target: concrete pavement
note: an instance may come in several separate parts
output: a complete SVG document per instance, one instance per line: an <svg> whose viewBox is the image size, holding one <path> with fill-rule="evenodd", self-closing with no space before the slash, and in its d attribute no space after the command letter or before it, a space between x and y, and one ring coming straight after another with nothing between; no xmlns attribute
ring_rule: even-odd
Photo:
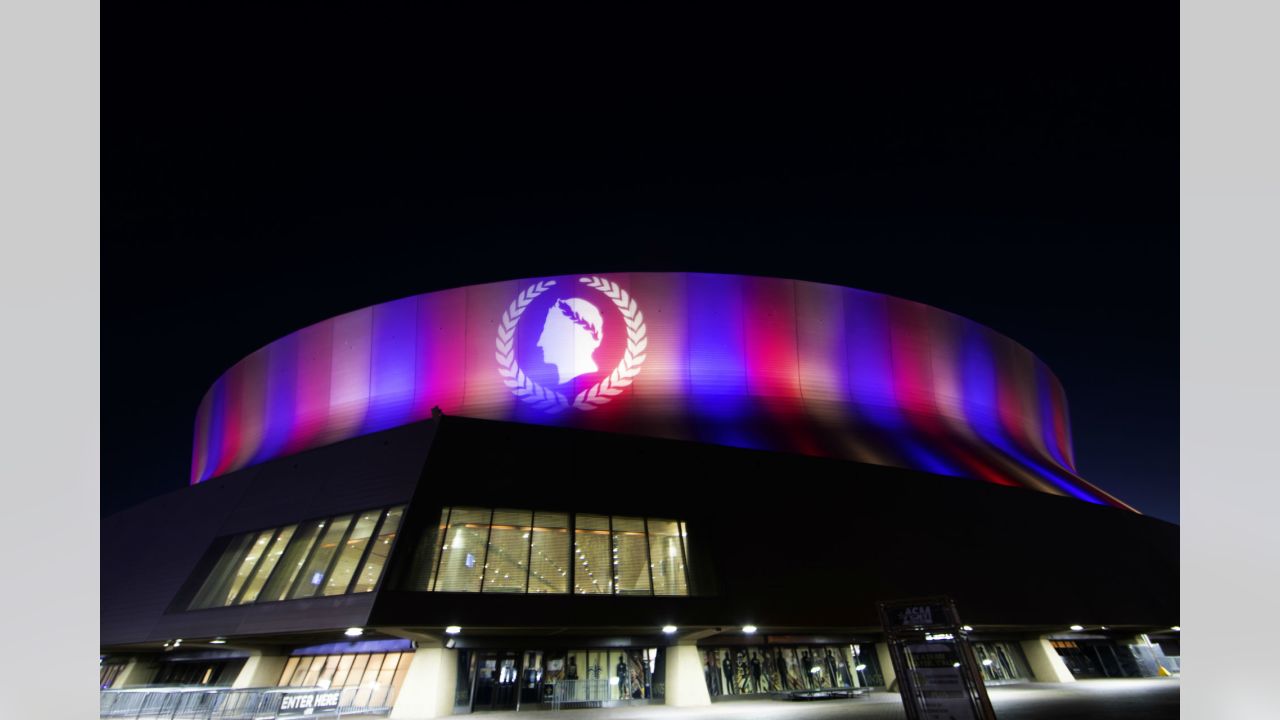
<svg viewBox="0 0 1280 720"><path fill-rule="evenodd" d="M1176 678L1159 679L1130 679L1088 680L1062 684L1027 683L988 688L998 720L1160 720L1179 717L1179 699L1180 681ZM700 708L672 708L664 706L647 706L598 710L542 711L528 714L539 720L734 720L742 718L758 720L905 720L900 698L896 694L877 693L865 698L840 700L790 702L767 700L750 700L723 702ZM491 716L513 717L511 713L482 713L466 717Z"/></svg>

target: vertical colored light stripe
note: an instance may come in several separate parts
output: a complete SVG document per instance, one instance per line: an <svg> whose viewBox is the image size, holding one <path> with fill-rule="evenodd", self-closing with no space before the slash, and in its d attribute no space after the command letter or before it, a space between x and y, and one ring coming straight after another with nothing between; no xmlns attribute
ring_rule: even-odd
<svg viewBox="0 0 1280 720"><path fill-rule="evenodd" d="M411 422L415 391L415 358L417 323L417 298L411 297L378 305L373 308L369 392L369 406L361 433L371 433Z"/></svg>
<svg viewBox="0 0 1280 720"><path fill-rule="evenodd" d="M331 319L298 331L297 373L295 423L286 445L285 453L293 453L322 444L322 437L328 421L332 359L333 324Z"/></svg>
<svg viewBox="0 0 1280 720"><path fill-rule="evenodd" d="M744 348L742 278L728 275L690 274L688 284L688 367L692 414L698 419L694 431L699 439L737 447L751 447L756 440L742 422L749 418L749 390Z"/></svg>
<svg viewBox="0 0 1280 720"><path fill-rule="evenodd" d="M363 423L368 409L370 376L371 342L373 308L366 308L333 318L332 362L328 419L325 431L326 443L356 435Z"/></svg>
<svg viewBox="0 0 1280 720"><path fill-rule="evenodd" d="M207 445L206 466L201 479L215 477L225 435L224 417L226 413L226 373L213 384L210 393L210 431Z"/></svg>
<svg viewBox="0 0 1280 720"><path fill-rule="evenodd" d="M893 390L899 408L906 412L932 418L936 415L936 406L934 402L928 328L923 317L922 306L894 298L889 300L888 306L890 323L890 347L892 368Z"/></svg>
<svg viewBox="0 0 1280 720"><path fill-rule="evenodd" d="M811 420L808 426L820 429L821 441L826 449L818 454L845 457L863 462L888 464L891 456L876 449L876 445L862 434L847 431L856 421L847 404L850 390L843 296L844 290L836 286L813 283L795 282L797 351L797 361L801 395Z"/></svg>
<svg viewBox="0 0 1280 720"><path fill-rule="evenodd" d="M801 396L798 370L795 299L792 281L767 278L748 277L743 279L743 347L746 373L750 380L748 387L749 394L766 398L800 400Z"/></svg>
<svg viewBox="0 0 1280 720"><path fill-rule="evenodd" d="M243 381L244 367L242 363L237 363L224 375L221 396L221 405L219 414L221 433L213 475L221 475L233 468L233 463L239 450L242 438L241 411L244 385Z"/></svg>
<svg viewBox="0 0 1280 720"><path fill-rule="evenodd" d="M691 433L688 423L689 400L688 353L687 278L684 274L636 273L630 276L630 290L644 315L647 343L642 371L629 390L635 403L634 414L645 433L668 438L688 437Z"/></svg>
<svg viewBox="0 0 1280 720"><path fill-rule="evenodd" d="M690 392L696 404L695 412L717 416L735 415L743 406L745 397L750 393L744 352L743 313L741 278L721 275L691 275L689 280L688 335L688 367Z"/></svg>
<svg viewBox="0 0 1280 720"><path fill-rule="evenodd" d="M748 277L743 280L744 344L745 364L749 381L749 390L762 411L775 418L783 419L779 439L787 451L813 455L821 452L815 434L793 421L785 422L787 418L796 419L805 412L799 375L798 346L794 281L754 277Z"/></svg>
<svg viewBox="0 0 1280 720"><path fill-rule="evenodd" d="M492 420L511 420L516 410L516 405L520 402L504 384L495 358L497 333L504 311L509 310L520 293L538 280L519 280L470 287L466 289L466 301L463 344L465 353L463 371L465 396L461 413ZM521 314L516 325L517 341L520 334L538 331L542 320L530 317L527 311Z"/></svg>
<svg viewBox="0 0 1280 720"><path fill-rule="evenodd" d="M417 420L431 417L431 408L438 406L445 413L459 413L464 401L466 303L467 293L466 289L454 289L418 296L415 362L414 404L413 415Z"/></svg>
<svg viewBox="0 0 1280 720"><path fill-rule="evenodd" d="M945 419L950 428L967 430L967 419L965 415L962 374L960 366L962 329L964 320L948 313L932 311L925 315L929 328L929 357L934 407L940 418Z"/></svg>
<svg viewBox="0 0 1280 720"><path fill-rule="evenodd" d="M1012 370L1010 378L1019 407L1019 414L1021 416L1022 442L1037 457L1049 457L1042 432L1040 401L1035 370L1036 359L1026 348L1015 344L1011 351Z"/></svg>
<svg viewBox="0 0 1280 720"><path fill-rule="evenodd" d="M1064 390L1059 380L1046 368L1049 378L1054 437L1060 454L1065 460L1066 467L1075 473L1076 467L1072 442L1068 408Z"/></svg>
<svg viewBox="0 0 1280 720"><path fill-rule="evenodd" d="M192 469L190 479L191 484L195 484L205 479L208 462L208 444L210 437L210 418L212 399L212 387L203 397L198 407L194 431Z"/></svg>
<svg viewBox="0 0 1280 720"><path fill-rule="evenodd" d="M268 346L267 386L266 393L265 422L262 441L252 461L256 463L280 455L285 447L295 422L297 382L298 333L293 333Z"/></svg>
<svg viewBox="0 0 1280 720"><path fill-rule="evenodd" d="M848 350L850 402L860 415L878 427L891 430L905 426L895 393L888 311L886 296L856 290L845 290L844 305Z"/></svg>
<svg viewBox="0 0 1280 720"><path fill-rule="evenodd" d="M242 375L240 411L241 415L239 446L232 462L232 467L237 468L246 466L255 456L262 443L266 421L267 387L269 348L261 348L241 361Z"/></svg>
<svg viewBox="0 0 1280 720"><path fill-rule="evenodd" d="M842 289L835 286L796 282L794 286L796 301L797 364L801 395L814 412L825 413L842 410L849 392L849 380Z"/></svg>
<svg viewBox="0 0 1280 720"><path fill-rule="evenodd" d="M1037 360L1034 367L1036 387L1035 391L1043 440L1043 446L1056 463L1065 470L1070 470L1070 465L1062 451L1063 439L1059 434L1060 428L1056 425L1054 401L1052 385L1053 379L1046 366Z"/></svg>

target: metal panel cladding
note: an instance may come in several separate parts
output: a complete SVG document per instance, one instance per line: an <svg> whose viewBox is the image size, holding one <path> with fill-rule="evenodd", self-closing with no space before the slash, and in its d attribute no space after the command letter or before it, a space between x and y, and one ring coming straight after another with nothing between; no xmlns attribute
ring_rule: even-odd
<svg viewBox="0 0 1280 720"><path fill-rule="evenodd" d="M228 370L207 392L197 412L191 479L193 484L267 460L427 418L436 405L447 415L583 428L846 459L1035 489L1096 503L1128 507L1076 475L1065 395L1058 380L1044 364L1019 344L971 321L919 303L855 289L786 279L695 273L618 273L523 279L434 292L368 307L315 324L261 348Z"/></svg>

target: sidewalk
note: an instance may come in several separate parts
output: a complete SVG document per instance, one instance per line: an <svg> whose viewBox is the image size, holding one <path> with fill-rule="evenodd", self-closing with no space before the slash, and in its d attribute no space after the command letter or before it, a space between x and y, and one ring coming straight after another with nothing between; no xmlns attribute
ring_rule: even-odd
<svg viewBox="0 0 1280 720"><path fill-rule="evenodd" d="M1179 718L1180 681L1176 678L1087 680L1063 684L1028 683L990 688L989 694L998 720L1158 720ZM749 718L753 720L905 720L905 715L898 694L876 693L868 697L856 699L794 702L755 700L723 702L700 708L673 708L662 706L647 706L593 710L544 711L526 714L540 720L732 720ZM514 717L510 712L480 712L466 717Z"/></svg>

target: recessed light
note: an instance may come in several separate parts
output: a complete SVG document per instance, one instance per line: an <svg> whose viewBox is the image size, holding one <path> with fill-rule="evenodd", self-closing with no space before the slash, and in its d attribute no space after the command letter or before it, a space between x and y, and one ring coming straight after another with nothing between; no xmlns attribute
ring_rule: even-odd
<svg viewBox="0 0 1280 720"><path fill-rule="evenodd" d="M1073 631L1081 631L1084 629L1083 626L1077 624L1075 625L1071 625L1069 629Z"/></svg>
<svg viewBox="0 0 1280 720"><path fill-rule="evenodd" d="M742 627L742 632L746 634L752 634L757 631L757 627L753 625L746 625Z"/></svg>
<svg viewBox="0 0 1280 720"><path fill-rule="evenodd" d="M450 635L454 635L459 634L462 630L461 626L454 625L450 625L445 628L445 633Z"/></svg>
<svg viewBox="0 0 1280 720"><path fill-rule="evenodd" d="M216 638L209 641L210 644L225 644L227 639L222 638Z"/></svg>
<svg viewBox="0 0 1280 720"><path fill-rule="evenodd" d="M362 628L356 627L351 627L345 630L344 634L349 637L356 637L361 636L364 632Z"/></svg>
<svg viewBox="0 0 1280 720"><path fill-rule="evenodd" d="M662 632L666 634L672 634L677 632L678 628L673 625L667 625L662 628Z"/></svg>
<svg viewBox="0 0 1280 720"><path fill-rule="evenodd" d="M1173 626L1169 629L1176 632L1180 632L1180 626Z"/></svg>

